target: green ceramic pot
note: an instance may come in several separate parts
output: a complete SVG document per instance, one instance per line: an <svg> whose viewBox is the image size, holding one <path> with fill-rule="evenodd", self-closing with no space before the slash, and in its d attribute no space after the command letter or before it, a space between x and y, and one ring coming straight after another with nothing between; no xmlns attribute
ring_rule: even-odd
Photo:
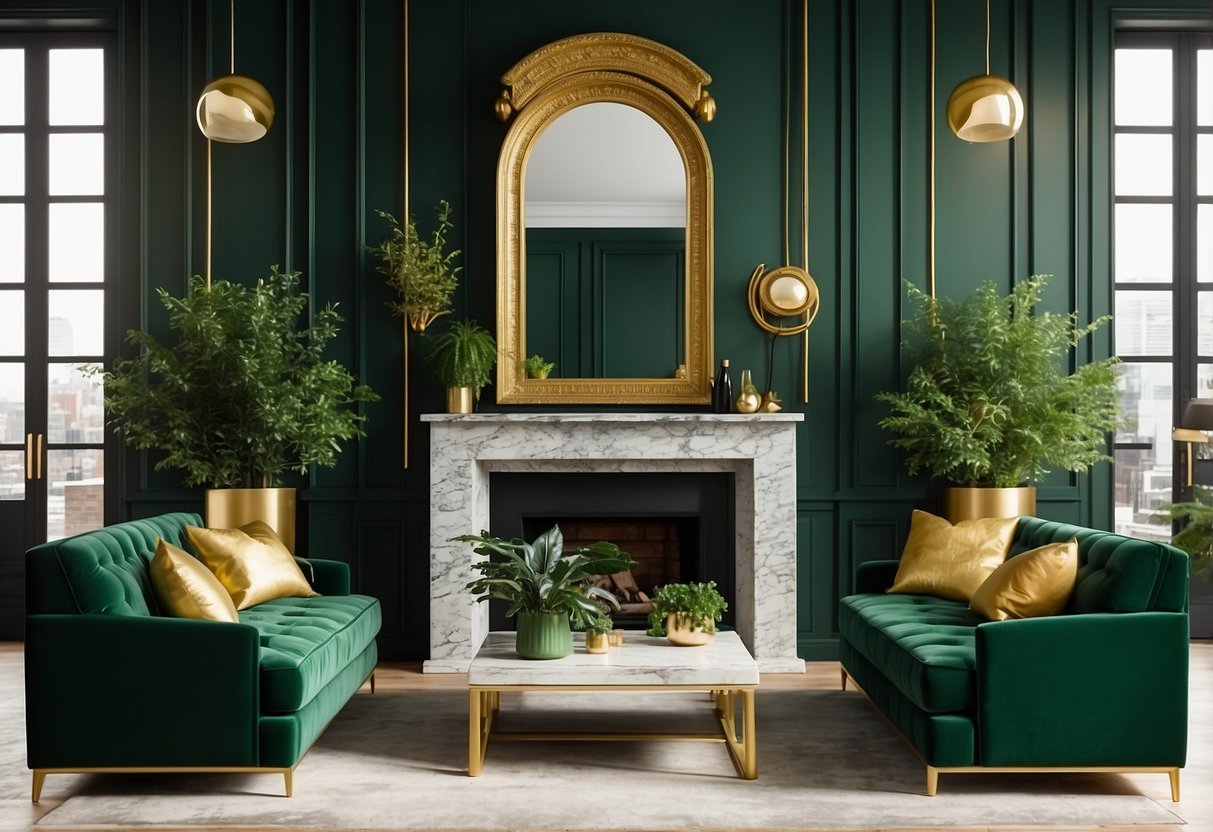
<svg viewBox="0 0 1213 832"><path fill-rule="evenodd" d="M557 659L570 655L573 650L572 634L567 614L561 613L533 613L519 612L517 618L516 651L520 657L527 659Z"/></svg>

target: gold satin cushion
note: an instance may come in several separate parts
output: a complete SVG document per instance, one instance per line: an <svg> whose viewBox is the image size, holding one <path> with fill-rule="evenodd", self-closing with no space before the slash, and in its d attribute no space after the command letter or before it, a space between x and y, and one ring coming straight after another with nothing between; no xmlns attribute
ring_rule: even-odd
<svg viewBox="0 0 1213 832"><path fill-rule="evenodd" d="M229 594L212 572L194 556L159 538L149 569L150 580L163 611L174 617L216 621L239 622L237 611Z"/></svg>
<svg viewBox="0 0 1213 832"><path fill-rule="evenodd" d="M954 526L947 520L916 509L912 514L911 528L890 593L920 594L967 602L986 579L1005 560L1018 522L1018 518L994 518L962 521Z"/></svg>
<svg viewBox="0 0 1213 832"><path fill-rule="evenodd" d="M187 526L186 532L200 559L213 573L232 598L238 611L275 598L314 596L318 594L311 588L294 558L265 522L255 521L235 529L215 529Z"/></svg>
<svg viewBox="0 0 1213 832"><path fill-rule="evenodd" d="M1048 544L1010 558L995 570L975 592L970 602L970 609L987 619L996 621L1009 619L1056 615L1064 608L1075 586L1078 567L1078 545L1075 538L1065 542Z"/></svg>

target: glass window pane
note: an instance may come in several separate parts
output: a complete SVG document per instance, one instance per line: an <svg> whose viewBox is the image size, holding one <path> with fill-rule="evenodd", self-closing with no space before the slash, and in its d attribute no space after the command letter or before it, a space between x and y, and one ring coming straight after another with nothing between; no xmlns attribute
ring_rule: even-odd
<svg viewBox="0 0 1213 832"><path fill-rule="evenodd" d="M24 49L0 49L0 125L23 125L25 104L24 97Z"/></svg>
<svg viewBox="0 0 1213 832"><path fill-rule="evenodd" d="M1168 291L1116 291L1115 296L1114 324L1117 355L1124 356L1172 356L1172 294Z"/></svg>
<svg viewBox="0 0 1213 832"><path fill-rule="evenodd" d="M25 440L24 365L20 363L0 363L0 444L23 444Z"/></svg>
<svg viewBox="0 0 1213 832"><path fill-rule="evenodd" d="M80 365L51 363L48 367L47 424L47 441L52 444L103 444L104 438L103 383L99 377L86 375L79 370Z"/></svg>
<svg viewBox="0 0 1213 832"><path fill-rule="evenodd" d="M0 205L0 283L24 283L25 255L25 226L24 205L7 203Z"/></svg>
<svg viewBox="0 0 1213 832"><path fill-rule="evenodd" d="M49 138L49 194L54 195L100 195L104 193L104 139L101 133L82 133L78 134L51 134Z"/></svg>
<svg viewBox="0 0 1213 832"><path fill-rule="evenodd" d="M1197 138L1197 194L1203 196L1213 195L1213 134L1199 134Z"/></svg>
<svg viewBox="0 0 1213 832"><path fill-rule="evenodd" d="M104 52L100 49L51 49L49 53L49 124L54 125L101 125L104 119Z"/></svg>
<svg viewBox="0 0 1213 832"><path fill-rule="evenodd" d="M1198 295L1198 312L1197 327L1198 357L1213 357L1213 291L1201 291Z"/></svg>
<svg viewBox="0 0 1213 832"><path fill-rule="evenodd" d="M1201 282L1213 282L1213 205L1203 204L1197 206L1197 279Z"/></svg>
<svg viewBox="0 0 1213 832"><path fill-rule="evenodd" d="M24 450L10 450L8 451L0 451L0 501L12 500L16 501L25 500L25 457Z"/></svg>
<svg viewBox="0 0 1213 832"><path fill-rule="evenodd" d="M1168 49L1122 49L1115 51L1115 124L1120 125L1152 125L1163 126L1172 124L1172 51Z"/></svg>
<svg viewBox="0 0 1213 832"><path fill-rule="evenodd" d="M50 450L47 454L46 484L47 488L47 539L52 540L98 528L104 525L104 484L103 451L99 449L81 450Z"/></svg>
<svg viewBox="0 0 1213 832"><path fill-rule="evenodd" d="M50 290L48 294L48 354L52 356L100 356L103 352L103 314L104 292L100 290Z"/></svg>
<svg viewBox="0 0 1213 832"><path fill-rule="evenodd" d="M25 158L24 135L19 133L0 133L0 195L19 196L25 194Z"/></svg>
<svg viewBox="0 0 1213 832"><path fill-rule="evenodd" d="M1120 195L1154 195L1163 196L1172 194L1172 137L1167 135L1116 134L1115 139L1115 194Z"/></svg>
<svg viewBox="0 0 1213 832"><path fill-rule="evenodd" d="M1116 533L1144 539L1169 542L1171 538L1171 525L1165 514L1157 511L1158 506L1172 501L1172 477L1169 445L1161 455L1167 458L1164 463L1154 449L1116 449L1114 453L1115 484L1114 527Z"/></svg>
<svg viewBox="0 0 1213 832"><path fill-rule="evenodd" d="M104 275L104 205L100 203L52 203L49 207L48 248L48 274L50 282L102 282Z"/></svg>
<svg viewBox="0 0 1213 832"><path fill-rule="evenodd" d="M1197 364L1197 398L1213 398L1213 364Z"/></svg>
<svg viewBox="0 0 1213 832"><path fill-rule="evenodd" d="M1213 50L1204 49L1197 52L1197 124L1203 126L1213 125Z"/></svg>
<svg viewBox="0 0 1213 832"><path fill-rule="evenodd" d="M1115 439L1116 443L1149 443L1169 464L1172 421L1172 363L1122 363L1116 367L1120 403L1123 413L1122 425L1118 429Z"/></svg>
<svg viewBox="0 0 1213 832"><path fill-rule="evenodd" d="M1172 205L1117 204L1115 208L1115 280L1121 282L1172 282Z"/></svg>
<svg viewBox="0 0 1213 832"><path fill-rule="evenodd" d="M0 356L24 356L24 326L25 322L24 303L24 290L6 290L0 292Z"/></svg>

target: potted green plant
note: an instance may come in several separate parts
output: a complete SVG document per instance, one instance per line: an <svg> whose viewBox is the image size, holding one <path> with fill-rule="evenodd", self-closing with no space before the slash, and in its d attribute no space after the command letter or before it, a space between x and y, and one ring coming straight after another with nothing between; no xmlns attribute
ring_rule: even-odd
<svg viewBox="0 0 1213 832"><path fill-rule="evenodd" d="M530 378L537 379L547 379L552 369L556 366L554 362L548 362L541 356L537 354L529 357L521 362L522 368Z"/></svg>
<svg viewBox="0 0 1213 832"><path fill-rule="evenodd" d="M454 539L474 544L474 552L483 557L471 567L481 575L466 586L481 602L496 598L507 602L506 616L517 617L516 651L524 658L535 659L560 658L572 652L571 624L579 628L597 626L602 614L598 601L618 609L618 603L609 591L589 584L594 576L611 574L629 569L636 564L613 543L598 542L586 547L566 551L563 547L563 537L558 526L554 526L531 543L519 539L507 540L491 536L483 530L480 535L465 535Z"/></svg>
<svg viewBox="0 0 1213 832"><path fill-rule="evenodd" d="M1172 537L1172 544L1189 554L1193 572L1208 580L1213 580L1213 495L1208 488L1194 486L1194 500L1158 506L1159 514L1152 517L1157 522L1170 522L1183 521L1183 528Z"/></svg>
<svg viewBox="0 0 1213 832"><path fill-rule="evenodd" d="M435 319L452 311L451 299L457 284L456 275L461 268L452 263L460 251L445 252L447 232L452 228L450 205L443 199L437 206L437 226L427 242L418 232L415 219L411 216L404 227L392 214L382 211L375 212L389 224L389 236L371 251L377 253L381 261L379 270L387 279L387 285L395 291L396 299L388 305L394 314L406 317L415 332L424 332Z"/></svg>
<svg viewBox="0 0 1213 832"><path fill-rule="evenodd" d="M876 398L890 405L890 413L878 424L897 435L889 443L904 451L909 473L924 471L953 485L944 492L945 513L953 522L975 516L1011 516L1035 512L1035 489L1031 484L1052 469L1082 472L1098 461L1111 459L1106 452L1109 433L1115 429L1120 414L1113 357L1092 362L1069 374L1065 368L1071 349L1111 319L1107 315L1080 327L1077 315L1035 312L1048 278L1039 274L1019 284L1004 298L989 281L964 300L932 299L908 282L907 289L914 316L904 322L908 336L905 347L912 366L904 391L880 393Z"/></svg>
<svg viewBox="0 0 1213 832"><path fill-rule="evenodd" d="M497 354L495 341L490 333L472 320L452 321L444 330L430 339L430 348L427 356L440 383L447 387L447 413L468 413L472 411L473 396L478 401L482 388L489 382Z"/></svg>
<svg viewBox="0 0 1213 832"><path fill-rule="evenodd" d="M270 516L248 517L269 521L289 547L293 547L294 489L279 489L287 472L305 473L311 465L335 466L340 442L362 435L360 415L354 405L379 398L336 361L324 359L325 347L338 332L341 318L332 304L322 307L302 326L309 295L298 291L299 274L279 272L276 266L252 287L220 280L209 285L200 277L191 278L186 296L178 298L158 289L175 340L164 344L148 332L130 331L127 338L139 351L138 357L116 360L111 371L97 371L104 381L104 402L109 421L131 448L161 452L156 469L180 469L185 487L207 486L207 521L233 525L260 505Z"/></svg>
<svg viewBox="0 0 1213 832"><path fill-rule="evenodd" d="M600 611L598 615L588 621L585 627L585 645L587 653L607 653L609 648L609 635L612 631L613 623L609 617Z"/></svg>
<svg viewBox="0 0 1213 832"><path fill-rule="evenodd" d="M649 614L649 636L665 636L671 643L681 646L697 646L709 643L715 638L716 626L727 607L727 602L716 589L715 581L691 583L673 583L658 587L652 599L652 609Z"/></svg>

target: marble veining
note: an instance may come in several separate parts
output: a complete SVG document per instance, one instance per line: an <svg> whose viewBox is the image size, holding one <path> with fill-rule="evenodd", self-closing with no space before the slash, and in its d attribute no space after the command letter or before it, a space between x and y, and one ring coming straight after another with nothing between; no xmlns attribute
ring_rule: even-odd
<svg viewBox="0 0 1213 832"><path fill-rule="evenodd" d="M515 633L491 632L468 668L468 685L522 685L755 685L759 683L759 669L735 632L720 632L710 644L696 647L677 647L662 638L649 637L639 630L626 632L624 645L601 654L591 654L584 651L584 636L576 633L574 652L566 657L554 660L523 660L515 654Z"/></svg>
<svg viewBox="0 0 1213 832"><path fill-rule="evenodd" d="M430 658L425 671L465 671L488 633L488 606L476 603L464 587L473 578L471 546L451 540L456 536L487 529L492 471L623 472L727 471L735 473L735 619L739 635L764 672L803 672L803 662L796 657L796 512L795 429L803 414L617 413L490 413L465 415L431 414L420 417L430 426L431 470Z"/></svg>

